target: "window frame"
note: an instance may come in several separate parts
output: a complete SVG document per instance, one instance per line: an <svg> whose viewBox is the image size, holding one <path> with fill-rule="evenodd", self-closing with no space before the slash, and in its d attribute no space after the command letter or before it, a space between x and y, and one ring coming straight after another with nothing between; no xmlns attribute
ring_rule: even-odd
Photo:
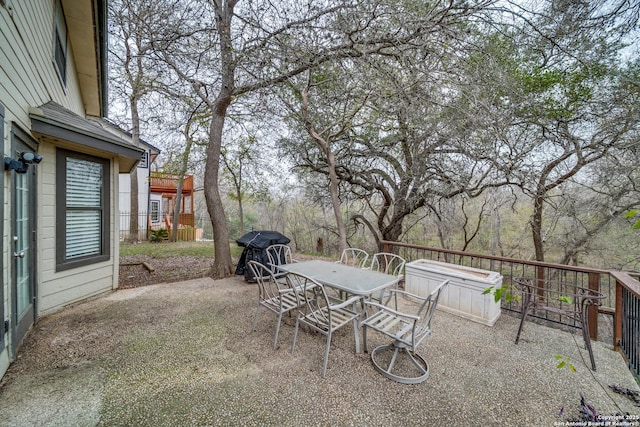
<svg viewBox="0 0 640 427"><path fill-rule="evenodd" d="M143 169L148 169L149 151L145 151L141 154L141 158L138 164L138 168Z"/></svg>
<svg viewBox="0 0 640 427"><path fill-rule="evenodd" d="M110 241L111 232L110 228L111 212L110 200L111 188L110 182L111 170L110 160L59 148L56 151L56 271L62 271L110 260ZM70 158L102 164L102 186L101 205L98 209L101 213L100 253L66 259L66 239L67 235L66 224L66 215L68 210L67 203L67 158Z"/></svg>
<svg viewBox="0 0 640 427"><path fill-rule="evenodd" d="M152 223L159 223L161 219L160 210L160 201L158 200L150 200L150 215ZM155 214L155 219L154 216L154 212ZM154 210L154 206L156 207Z"/></svg>
<svg viewBox="0 0 640 427"><path fill-rule="evenodd" d="M67 86L68 52L68 28L61 2L57 0L54 14L53 37L53 64L62 85L65 90ZM62 58L58 59L58 49L59 47ZM59 27L63 25L63 29Z"/></svg>

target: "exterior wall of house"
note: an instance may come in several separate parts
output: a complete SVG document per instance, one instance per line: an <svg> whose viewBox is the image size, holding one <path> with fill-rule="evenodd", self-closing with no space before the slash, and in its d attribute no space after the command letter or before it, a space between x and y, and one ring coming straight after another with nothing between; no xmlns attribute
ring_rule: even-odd
<svg viewBox="0 0 640 427"><path fill-rule="evenodd" d="M38 167L40 187L38 193L42 195L38 210L39 258L37 276L39 280L37 296L39 316L56 311L69 304L103 292L115 289L118 284L117 265L113 266L118 252L118 223L117 219L118 205L117 189L118 183L118 159L112 159L110 167L110 185L111 189L110 200L110 260L72 269L56 272L56 240L55 195L56 147L49 144L40 144L39 151L45 159Z"/></svg>
<svg viewBox="0 0 640 427"><path fill-rule="evenodd" d="M0 184L2 184L2 193L0 193L0 204L2 215L0 223L0 236L3 238L2 253L0 260L0 324L3 325L9 310L8 287L8 280L7 282L8 272L5 261L7 254L7 250L5 247L4 242L8 241L4 225L4 219L8 217L8 207L5 202L6 198L6 191L4 174L0 174ZM0 328L0 377L7 371L10 362L7 344L8 340L8 334L3 327ZM5 111L4 106L0 104L0 136L4 145L7 138L7 134L5 130L5 120L4 122Z"/></svg>
<svg viewBox="0 0 640 427"><path fill-rule="evenodd" d="M148 169L141 168L137 168L136 172L138 175L138 209L141 216L147 214L148 210L149 193L148 180ZM129 213L131 210L131 180L129 174L120 174L119 181L120 194L119 197L119 204L121 213Z"/></svg>
<svg viewBox="0 0 640 427"><path fill-rule="evenodd" d="M74 65L72 47L68 46L66 86L62 84L54 64L53 41L56 0L39 0L35 1L9 1L9 7L0 2L0 110L4 111L2 139L3 154L14 158L16 153L11 153L11 129L16 126L21 128L26 134L30 134L31 124L29 109L53 101L84 118L84 105ZM37 152L43 156L42 163L33 166L37 172L36 201L37 245L36 260L36 316L50 313L79 300L116 288L118 283L118 196L118 177L119 163L116 155L86 152L110 160L110 257L107 261L56 272L56 145L52 142L40 141ZM14 171L3 171L0 181L2 185L2 221L0 225L3 242L2 247L0 301L2 305L0 323L0 379L6 370L11 359L11 334L5 332L5 321L12 318L11 272L13 256L11 212L11 177ZM80 152L85 151L77 145L64 147Z"/></svg>
<svg viewBox="0 0 640 427"><path fill-rule="evenodd" d="M25 129L29 129L28 106L39 106L50 100L54 101L77 114L84 115L84 108L72 59L67 61L67 79L66 88L60 81L53 62L53 40L55 4L55 0L44 0L35 2L11 2L11 11L0 6L0 20L3 30L0 36L0 59L2 63L2 79L0 85L0 95L5 108L12 112L13 116L4 120L15 120Z"/></svg>
<svg viewBox="0 0 640 427"><path fill-rule="evenodd" d="M149 175L150 167L137 167L136 172L138 176L138 206L139 224L141 231L147 226L147 216L149 212ZM131 212L131 179L129 174L120 174L119 179L119 183L120 229L124 231L129 229L129 216Z"/></svg>

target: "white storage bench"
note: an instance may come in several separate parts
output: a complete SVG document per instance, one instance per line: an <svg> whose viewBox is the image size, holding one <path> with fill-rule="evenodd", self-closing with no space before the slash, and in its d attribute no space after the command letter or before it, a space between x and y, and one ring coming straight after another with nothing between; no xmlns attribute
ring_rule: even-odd
<svg viewBox="0 0 640 427"><path fill-rule="evenodd" d="M442 293L437 308L482 324L492 326L497 320L501 313L500 302L495 302L493 293L482 295L483 291L488 287L493 286L497 288L501 287L503 278L499 273L460 265L421 259L405 264L405 289L409 292L425 297L443 281L449 279L449 284Z"/></svg>

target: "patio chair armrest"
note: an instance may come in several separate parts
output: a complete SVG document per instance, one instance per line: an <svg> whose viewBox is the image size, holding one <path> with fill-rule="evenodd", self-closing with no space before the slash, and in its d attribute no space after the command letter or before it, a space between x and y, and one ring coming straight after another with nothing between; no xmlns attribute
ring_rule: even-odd
<svg viewBox="0 0 640 427"><path fill-rule="evenodd" d="M385 309L388 307L386 306L378 303L365 300L364 303L365 306L370 306L375 307L379 309Z"/></svg>
<svg viewBox="0 0 640 427"><path fill-rule="evenodd" d="M330 307L329 307L331 310L344 308L363 300L363 296L354 296L336 305L330 305Z"/></svg>
<svg viewBox="0 0 640 427"><path fill-rule="evenodd" d="M415 315L406 313L400 312L389 307L378 303L367 301L365 299L364 303L366 306L370 306L378 308L379 310L387 312L400 317L406 318L412 320L417 320L421 317Z"/></svg>
<svg viewBox="0 0 640 427"><path fill-rule="evenodd" d="M274 275L280 274L284 274L280 272L281 273L276 272L279 270L279 265L270 263L266 263L266 266L272 271Z"/></svg>
<svg viewBox="0 0 640 427"><path fill-rule="evenodd" d="M398 294L406 296L415 300L418 300L422 302L428 299L428 297L424 297L414 294L410 292L399 289L397 289L391 288L393 289L389 289L389 291L392 295L394 294Z"/></svg>

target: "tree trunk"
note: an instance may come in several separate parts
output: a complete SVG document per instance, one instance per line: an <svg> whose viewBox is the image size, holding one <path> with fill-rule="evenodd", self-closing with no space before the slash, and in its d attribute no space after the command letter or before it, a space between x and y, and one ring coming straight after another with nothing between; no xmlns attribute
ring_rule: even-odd
<svg viewBox="0 0 640 427"><path fill-rule="evenodd" d="M182 201L182 195L184 180L184 173L178 177L176 188L176 195L174 199L174 205L172 215L172 222L173 226L171 231L170 240L172 242L176 242L178 239L178 233L180 222L180 216Z"/></svg>
<svg viewBox="0 0 640 427"><path fill-rule="evenodd" d="M382 237L384 241L398 242L400 237L402 233L402 219L392 218L389 225L382 231ZM384 251L384 245L379 242L379 251Z"/></svg>
<svg viewBox="0 0 640 427"><path fill-rule="evenodd" d="M241 189L238 189L238 212L240 224L239 223L240 229L240 235L245 235L244 222L243 204L242 199L242 193Z"/></svg>
<svg viewBox="0 0 640 427"><path fill-rule="evenodd" d="M225 2L217 1L213 2L216 15L216 28L221 40L219 44L221 59L220 73L221 79L221 87L214 102L207 102L211 112L211 118L205 168L204 187L204 194L208 212L212 223L214 243L214 262L210 271L210 275L215 278L230 277L233 273L233 267L229 242L229 234L227 220L220 193L219 180L222 140L222 134L226 117L227 109L231 102L235 86L235 60L233 56L231 33L231 22L236 0L229 0ZM209 99L205 96L203 100Z"/></svg>
<svg viewBox="0 0 640 427"><path fill-rule="evenodd" d="M544 250L542 232L543 205L544 201L543 195L537 194L534 199L533 208L533 213L531 221L532 231L532 236L535 252L535 260L542 262L544 261Z"/></svg>
<svg viewBox="0 0 640 427"><path fill-rule="evenodd" d="M129 241L133 243L139 241L139 203L138 196L139 194L138 173L137 167L129 173L130 179L130 200Z"/></svg>
<svg viewBox="0 0 640 427"><path fill-rule="evenodd" d="M328 163L330 182L330 195L339 235L339 253L342 253L347 247L346 234L346 230L341 210L341 206L338 193L339 180L336 173L335 158L327 144L326 153Z"/></svg>
<svg viewBox="0 0 640 427"><path fill-rule="evenodd" d="M495 256L499 255L498 250L500 246L500 233L501 221L499 207L498 199L494 191L493 196L493 230L491 242L491 254ZM491 259L490 266L490 270L494 270L495 266L495 261Z"/></svg>
<svg viewBox="0 0 640 427"><path fill-rule="evenodd" d="M208 212L212 223L215 255L214 262L210 271L211 276L217 278L230 277L233 273L233 268L229 243L229 235L227 221L218 185L222 138L222 132L226 115L226 110L231 101L230 93L223 90L212 108L212 118L210 124L204 182L204 193Z"/></svg>
<svg viewBox="0 0 640 427"><path fill-rule="evenodd" d="M335 157L330 148L330 141L322 137L314 128L309 117L308 94L309 82L307 86L301 93L302 99L303 115L306 128L308 132L316 142L318 146L322 149L327 159L328 174L330 181L330 196L339 236L339 253L341 254L347 247L346 234L346 230L342 214L338 191L339 187L339 180L336 171L336 164Z"/></svg>
<svg viewBox="0 0 640 427"><path fill-rule="evenodd" d="M129 241L133 243L139 241L139 192L138 173L137 168L130 172L130 208ZM130 99L130 104L132 120L132 142L134 146L139 147L140 121L137 106L137 98L133 95Z"/></svg>
<svg viewBox="0 0 640 427"><path fill-rule="evenodd" d="M499 255L498 250L500 246L500 233L501 221L498 201L496 196L494 194L493 199L493 230L491 244L491 255Z"/></svg>

